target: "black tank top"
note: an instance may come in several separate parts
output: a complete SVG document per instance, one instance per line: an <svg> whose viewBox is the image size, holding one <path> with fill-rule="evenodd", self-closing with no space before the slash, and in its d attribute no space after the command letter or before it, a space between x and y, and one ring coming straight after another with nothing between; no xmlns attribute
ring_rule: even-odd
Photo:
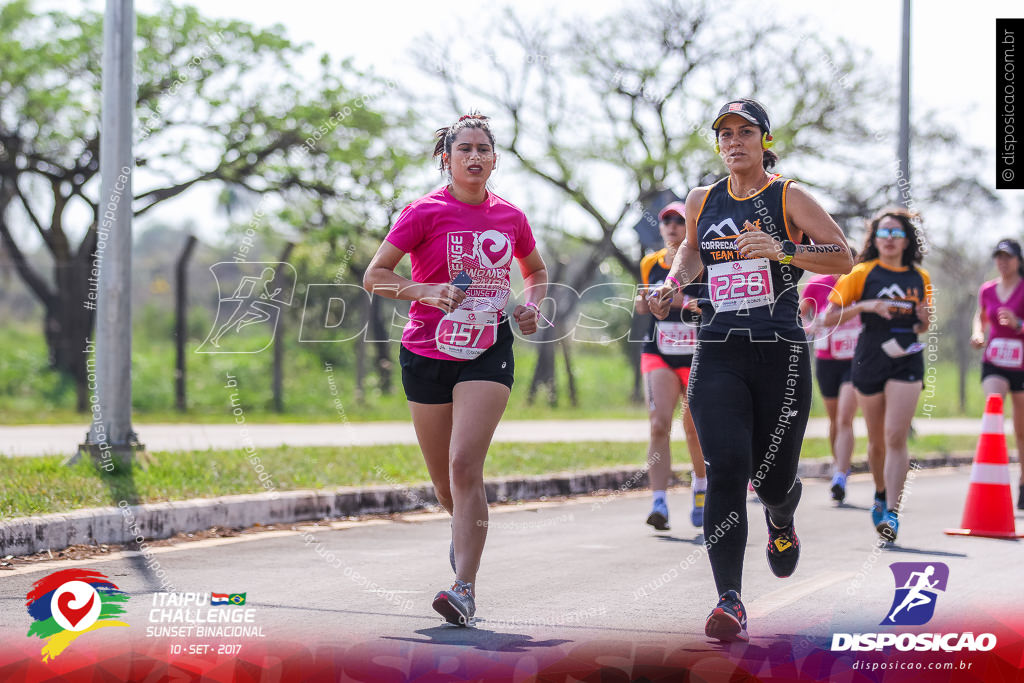
<svg viewBox="0 0 1024 683"><path fill-rule="evenodd" d="M727 177L710 186L697 219L697 232L701 259L705 267L708 300L701 302L703 314L701 338L724 337L731 333L758 339L783 339L798 341L806 339L798 320L799 300L797 284L804 271L795 265L781 265L775 260L741 258L735 246L735 240L744 231L760 229L779 241L791 239L791 229L785 214L786 193L792 180L775 175L756 194L742 199L733 195Z"/></svg>
<svg viewBox="0 0 1024 683"><path fill-rule="evenodd" d="M642 352L659 355L671 368L690 367L693 356L693 349L685 344L666 344L659 336L659 322L668 323L682 323L692 328L694 338L700 327L701 315L685 308L672 308L664 321L659 321L651 314L647 314L648 320ZM664 260L668 250L664 248L645 257L641 260L641 281L644 286L657 287L663 284L670 270L671 263L666 264ZM703 273L696 281L684 287L683 293L700 301L707 296L702 286ZM670 348L672 353L664 353L661 348Z"/></svg>

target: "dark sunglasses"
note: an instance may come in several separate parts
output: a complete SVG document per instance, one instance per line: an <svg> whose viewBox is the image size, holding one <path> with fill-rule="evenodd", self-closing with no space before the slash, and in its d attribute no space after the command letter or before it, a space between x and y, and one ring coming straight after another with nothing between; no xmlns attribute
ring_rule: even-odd
<svg viewBox="0 0 1024 683"><path fill-rule="evenodd" d="M673 223L680 224L684 224L685 222L684 218L681 217L676 214L670 214L662 219L662 222L669 224Z"/></svg>

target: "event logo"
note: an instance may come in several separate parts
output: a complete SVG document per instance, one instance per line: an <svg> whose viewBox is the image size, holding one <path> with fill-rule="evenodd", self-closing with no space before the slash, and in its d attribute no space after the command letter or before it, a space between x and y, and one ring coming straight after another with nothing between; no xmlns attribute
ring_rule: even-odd
<svg viewBox="0 0 1024 683"><path fill-rule="evenodd" d="M37 636L46 642L41 651L43 662L54 659L82 634L109 626L130 626L125 622L112 618L124 613L128 595L120 590L100 572L80 569L68 569L55 572L35 583L27 596L26 606L29 614L34 620L26 636Z"/></svg>
<svg viewBox="0 0 1024 683"><path fill-rule="evenodd" d="M923 625L933 617L936 603L937 591L945 592L949 576L948 566L940 562L901 562L891 564L890 568L894 575L896 588L894 598L887 615L880 625Z"/></svg>
<svg viewBox="0 0 1024 683"><path fill-rule="evenodd" d="M216 318L207 337L195 353L258 353L270 347L284 306L291 306L297 274L291 264L280 262L231 262L214 263L210 268L217 285L219 302Z"/></svg>
<svg viewBox="0 0 1024 683"><path fill-rule="evenodd" d="M488 230L476 236L476 243L474 250L480 264L487 268L502 268L510 262L512 255L512 249L509 239L501 232L494 230Z"/></svg>

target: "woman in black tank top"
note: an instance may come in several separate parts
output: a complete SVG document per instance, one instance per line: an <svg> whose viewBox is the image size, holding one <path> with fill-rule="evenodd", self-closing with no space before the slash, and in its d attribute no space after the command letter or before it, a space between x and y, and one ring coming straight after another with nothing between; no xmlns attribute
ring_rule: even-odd
<svg viewBox="0 0 1024 683"><path fill-rule="evenodd" d="M764 507L769 532L768 563L775 576L788 577L795 570L800 548L792 520L802 491L796 468L811 400L809 349L798 321L797 283L804 270L822 273L847 273L853 264L843 232L825 210L798 184L769 173L776 161L767 111L755 100L741 99L726 103L712 124L719 153L730 174L714 185L692 189L685 202L686 238L675 257L665 285L651 294L649 306L656 317L665 318L674 292L706 269L708 295L701 303L704 316L687 395L707 465L708 491L705 505L704 534L720 600L704 625L707 636L726 641L747 640L746 613L740 598L743 558L747 535L746 488L749 479Z"/></svg>

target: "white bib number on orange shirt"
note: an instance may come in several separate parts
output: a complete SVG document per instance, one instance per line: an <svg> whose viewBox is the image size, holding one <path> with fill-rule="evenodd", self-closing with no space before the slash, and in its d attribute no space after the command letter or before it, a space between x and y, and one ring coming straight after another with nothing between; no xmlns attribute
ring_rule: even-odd
<svg viewBox="0 0 1024 683"><path fill-rule="evenodd" d="M696 349L698 327L681 322L658 321L655 330L657 348L663 355L692 355Z"/></svg>
<svg viewBox="0 0 1024 683"><path fill-rule="evenodd" d="M753 308L772 303L774 299L773 285L770 273L769 261L766 257L757 259L741 260L714 264L708 267L708 286L714 309L719 312Z"/></svg>
<svg viewBox="0 0 1024 683"><path fill-rule="evenodd" d="M996 338L991 340L986 350L986 360L990 363L999 367L1017 369L1021 369L1024 364L1024 343L1020 339L1002 338Z"/></svg>
<svg viewBox="0 0 1024 683"><path fill-rule="evenodd" d="M436 336L436 348L448 355L461 360L471 360L476 358L495 343L497 334L498 313L457 309L442 318L438 325Z"/></svg>

